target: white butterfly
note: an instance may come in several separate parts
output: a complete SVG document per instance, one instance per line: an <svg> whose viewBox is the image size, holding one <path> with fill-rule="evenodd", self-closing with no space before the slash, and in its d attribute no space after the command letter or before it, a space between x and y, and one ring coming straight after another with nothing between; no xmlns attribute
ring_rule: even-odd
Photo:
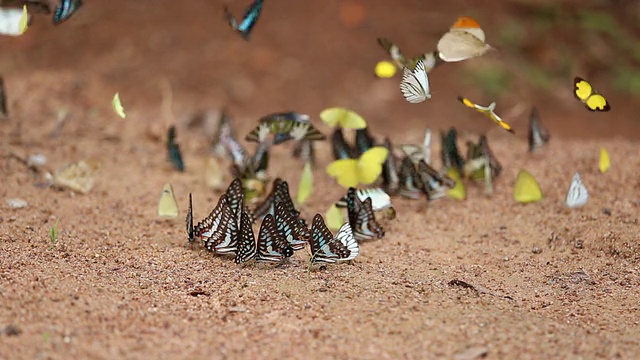
<svg viewBox="0 0 640 360"><path fill-rule="evenodd" d="M337 261L345 261L352 260L359 255L359 245L355 238L349 223L344 223L336 234L335 238L339 241L350 251L350 255L346 258L335 259Z"/></svg>
<svg viewBox="0 0 640 360"><path fill-rule="evenodd" d="M406 66L403 71L403 77L400 86L403 95L408 102L414 103L418 103L431 98L429 82L425 65L423 60L419 60L416 64L416 68L412 71Z"/></svg>
<svg viewBox="0 0 640 360"><path fill-rule="evenodd" d="M587 203L589 195L587 189L583 183L581 179L580 175L577 171L573 176L569 189L566 196L565 203L569 208L576 208L584 205Z"/></svg>
<svg viewBox="0 0 640 360"><path fill-rule="evenodd" d="M356 194L360 200L364 202L367 198L371 198L373 211L380 211L391 207L392 205L390 196L381 188L365 188L363 189L357 189ZM347 196L345 196L335 203L336 207L341 208L347 208Z"/></svg>

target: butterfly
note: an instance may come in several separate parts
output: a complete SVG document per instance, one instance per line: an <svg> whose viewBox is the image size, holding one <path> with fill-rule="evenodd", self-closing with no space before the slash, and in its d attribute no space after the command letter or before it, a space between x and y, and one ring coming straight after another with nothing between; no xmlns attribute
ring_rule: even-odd
<svg viewBox="0 0 640 360"><path fill-rule="evenodd" d="M424 160L428 164L430 164L431 152L431 130L427 127L425 134L424 140L422 146L410 145L401 145L400 147L406 156L410 157L413 162L417 164L419 160Z"/></svg>
<svg viewBox="0 0 640 360"><path fill-rule="evenodd" d="M420 197L422 185L418 177L416 166L410 157L406 156L402 159L398 173L399 179L399 194L404 197L412 199L419 199Z"/></svg>
<svg viewBox="0 0 640 360"><path fill-rule="evenodd" d="M382 173L384 190L390 195L395 195L399 192L400 184L400 180L397 169L396 158L392 151L392 145L389 139L385 137L383 144L384 147L388 150L389 154L383 165L383 169Z"/></svg>
<svg viewBox="0 0 640 360"><path fill-rule="evenodd" d="M238 178L234 178L234 179L229 186L225 192L225 194L227 201L232 213L237 214L236 221L239 223L240 211L249 211L244 206L245 197L244 188L243 190L242 180Z"/></svg>
<svg viewBox="0 0 640 360"><path fill-rule="evenodd" d="M249 36L259 17L262 9L263 4L263 0L255 0L249 7L243 16L242 20L239 24L234 16L230 13L229 9L225 6L224 10L227 21L232 27L232 28L240 33L245 40L248 40Z"/></svg>
<svg viewBox="0 0 640 360"><path fill-rule="evenodd" d="M408 67L405 67L403 71L403 77L400 86L401 91L406 100L411 103L419 103L431 98L428 76L425 67L423 60L419 60L416 64L416 68L412 70Z"/></svg>
<svg viewBox="0 0 640 360"><path fill-rule="evenodd" d="M338 230L345 222L344 217L340 209L334 204L332 204L325 214L326 224L328 228L334 230Z"/></svg>
<svg viewBox="0 0 640 360"><path fill-rule="evenodd" d="M356 193L356 189L352 187L348 189L346 203L347 201L347 208L349 223L353 232L354 236L356 240L369 240L384 237L384 229L377 223L372 206L372 199L369 197L362 201L359 198Z"/></svg>
<svg viewBox="0 0 640 360"><path fill-rule="evenodd" d="M112 106L116 114L122 118L126 118L126 115L124 111L124 108L121 103L119 93L116 93L113 98L112 101Z"/></svg>
<svg viewBox="0 0 640 360"><path fill-rule="evenodd" d="M358 156L360 156L370 149L375 146L375 141L369 133L368 128L365 128L356 130L355 141L355 148Z"/></svg>
<svg viewBox="0 0 640 360"><path fill-rule="evenodd" d="M241 237L240 228L243 214L249 215L245 210L243 197L239 202L236 208L232 207L232 202L225 193L221 196L227 200L222 202L221 209L222 213L220 222L227 225L217 229L214 236L205 243L206 248L213 251L218 254L235 254Z"/></svg>
<svg viewBox="0 0 640 360"><path fill-rule="evenodd" d="M590 111L601 111L605 112L611 109L610 105L603 95L599 93L592 87L590 83L583 79L579 77L574 77L574 96L585 104L586 108Z"/></svg>
<svg viewBox="0 0 640 360"><path fill-rule="evenodd" d="M448 169L452 168L456 168L459 173L463 173L464 161L460 154L458 150L457 143L457 133L456 129L452 127L447 133L441 132L441 158L444 168Z"/></svg>
<svg viewBox="0 0 640 360"><path fill-rule="evenodd" d="M309 140L301 140L303 141L296 142L294 146L293 153L293 157L298 158L307 163L307 162L314 166L315 162L315 149L314 142Z"/></svg>
<svg viewBox="0 0 640 360"><path fill-rule="evenodd" d="M193 212L192 199L192 195L193 194L189 193L189 206L186 218L186 230L188 235L188 239L189 243L193 243L195 240L195 236L193 220Z"/></svg>
<svg viewBox="0 0 640 360"><path fill-rule="evenodd" d="M84 2L81 0L61 0L59 6L54 10L53 23L55 26L69 19L78 9Z"/></svg>
<svg viewBox="0 0 640 360"><path fill-rule="evenodd" d="M204 173L205 183L207 187L217 191L223 190L225 187L225 173L220 158L216 156L207 156L205 161L204 168Z"/></svg>
<svg viewBox="0 0 640 360"><path fill-rule="evenodd" d="M605 173L610 167L610 161L609 154L606 148L602 147L601 147L600 151L599 164L599 169L601 173Z"/></svg>
<svg viewBox="0 0 640 360"><path fill-rule="evenodd" d="M300 212L296 209L290 196L288 183L280 178L276 178L273 183L271 193L264 199L262 203L256 206L253 211L253 215L255 219L260 219L268 214L275 215L275 207L277 204L281 204L297 218L300 216Z"/></svg>
<svg viewBox="0 0 640 360"><path fill-rule="evenodd" d="M0 35L18 36L23 34L27 29L31 21L30 15L28 14L27 5L24 5L21 10L17 9L10 9L6 8L0 9Z"/></svg>
<svg viewBox="0 0 640 360"><path fill-rule="evenodd" d="M575 208L580 207L586 204L589 197L587 189L581 179L580 175L577 171L573 176L565 199L565 205L570 208Z"/></svg>
<svg viewBox="0 0 640 360"><path fill-rule="evenodd" d="M65 188L84 194L88 194L92 189L94 185L94 172L99 167L97 163L82 160L70 164L56 170L52 177L52 186L60 188Z"/></svg>
<svg viewBox="0 0 640 360"><path fill-rule="evenodd" d="M349 109L338 107L332 107L324 110L320 113L320 117L322 121L331 127L336 127L338 124L341 128L348 129L359 129L366 128L367 124L365 120L358 114L356 112Z"/></svg>
<svg viewBox="0 0 640 360"><path fill-rule="evenodd" d="M292 248L294 250L301 250L309 240L311 235L309 230L305 223L301 222L294 213L287 209L284 203L277 203L275 207L275 214L274 216L277 230L286 240Z"/></svg>
<svg viewBox="0 0 640 360"><path fill-rule="evenodd" d="M0 75L0 119L4 119L8 118L7 102L6 97L6 92L3 79Z"/></svg>
<svg viewBox="0 0 640 360"><path fill-rule="evenodd" d="M333 161L327 166L326 170L329 175L336 178L339 184L345 187L353 187L360 183L365 184L371 184L379 177L382 171L382 165L389 155L389 151L384 147L376 146L366 151L357 159L342 159Z"/></svg>
<svg viewBox="0 0 640 360"><path fill-rule="evenodd" d="M363 189L357 189L356 194L360 201L364 201L368 198L371 198L372 206L372 210L375 212L387 209L392 207L391 198L383 189L379 188L365 188ZM334 205L338 208L348 208L348 195L345 195L339 200Z"/></svg>
<svg viewBox="0 0 640 360"><path fill-rule="evenodd" d="M311 165L308 161L304 166L300 179L298 187L297 198L297 202L299 205L304 203L309 197L313 191L313 175Z"/></svg>
<svg viewBox="0 0 640 360"><path fill-rule="evenodd" d="M476 110L481 113L488 117L505 130L515 135L515 133L511 126L507 123L503 121L501 117L498 116L495 112L496 103L494 101L486 107L476 104L472 102L468 99L462 96L458 96L458 100L466 106Z"/></svg>
<svg viewBox="0 0 640 360"><path fill-rule="evenodd" d="M455 182L455 186L448 191L447 194L450 197L461 201L466 199L466 189L461 176L455 168L450 168L447 173L447 176Z"/></svg>
<svg viewBox="0 0 640 360"><path fill-rule="evenodd" d="M388 52L395 64L400 70L406 67L412 70L415 69L418 61L423 61L425 68L427 72L431 71L434 67L440 63L437 52L436 51L422 54L413 58L407 59L393 42L385 38L378 38L377 40L380 46Z"/></svg>
<svg viewBox="0 0 640 360"><path fill-rule="evenodd" d="M435 200L444 197L446 194L447 188L450 189L455 186L455 181L446 175L441 174L429 165L424 160L420 160L418 163L417 176L420 187L427 196L428 201Z"/></svg>
<svg viewBox="0 0 640 360"><path fill-rule="evenodd" d="M219 199L217 205L206 218L199 222L194 228L194 236L202 241L205 248L210 251L216 251L216 247L218 247L226 240L228 234L231 236L235 235L232 233L236 226L234 214L229 206L227 198L224 193Z"/></svg>
<svg viewBox="0 0 640 360"><path fill-rule="evenodd" d="M359 252L359 246L348 223L343 224L337 233L335 237L327 227L321 215L317 213L313 219L311 231L311 238L309 242L311 255L310 263L334 263L338 261L346 261L351 260L358 256Z"/></svg>
<svg viewBox="0 0 640 360"><path fill-rule="evenodd" d="M168 159L178 171L184 172L184 163L182 159L182 156L179 145L176 141L176 129L173 125L169 127L167 135L167 139L166 148L167 146Z"/></svg>
<svg viewBox="0 0 640 360"><path fill-rule="evenodd" d="M262 143L266 142L268 134L274 134L273 145L276 145L292 139L297 141L306 140L325 140L326 136L318 131L310 122L310 117L305 114L301 114L294 112L286 112L282 113L276 113L267 115L261 118L258 125L245 137L245 140Z"/></svg>
<svg viewBox="0 0 640 360"><path fill-rule="evenodd" d="M336 128L334 132L331 137L331 142L333 154L335 160L346 159L357 157L356 149L352 147L348 144L344 138L344 135L341 128Z"/></svg>
<svg viewBox="0 0 640 360"><path fill-rule="evenodd" d="M164 185L158 205L158 216L165 218L176 218L179 214L179 210L177 202L174 195L173 189L170 183Z"/></svg>
<svg viewBox="0 0 640 360"><path fill-rule="evenodd" d="M529 119L530 120L529 127L528 139L529 147L529 152L533 152L538 149L545 145L550 139L550 135L548 131L543 127L540 121L537 109L533 106Z"/></svg>
<svg viewBox="0 0 640 360"><path fill-rule="evenodd" d="M525 203L536 202L542 200L543 196L540 186L534 177L530 173L525 170L520 170L517 176L516 182L514 190L514 200L519 203Z"/></svg>
<svg viewBox="0 0 640 360"><path fill-rule="evenodd" d="M284 259L292 256L294 252L293 248L289 244L284 236L277 230L275 218L271 214L267 214L262 221L258 236L257 245L258 250L256 260L260 262L269 262L282 263Z"/></svg>
<svg viewBox="0 0 640 360"><path fill-rule="evenodd" d="M465 177L479 181L484 180L485 184L485 191L488 195L493 193L493 184L492 182L495 177L499 176L502 170L502 166L498 161L489 147L487 139L485 135L481 135L477 144L475 144L471 141L467 142L468 148L466 162L463 169Z"/></svg>
<svg viewBox="0 0 640 360"><path fill-rule="evenodd" d="M246 212L242 211L241 215L239 237L234 262L238 264L244 263L256 257L257 253L257 247L254 233L252 227L252 219Z"/></svg>
<svg viewBox="0 0 640 360"><path fill-rule="evenodd" d="M461 15L447 33L442 36L438 42L437 47L439 58L447 62L456 62L483 55L492 47L485 43L485 35L479 24L473 18Z"/></svg>

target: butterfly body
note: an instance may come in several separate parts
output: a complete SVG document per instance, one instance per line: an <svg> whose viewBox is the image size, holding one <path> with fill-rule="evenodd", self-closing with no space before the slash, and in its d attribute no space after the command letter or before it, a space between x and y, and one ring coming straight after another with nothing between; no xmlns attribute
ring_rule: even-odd
<svg viewBox="0 0 640 360"><path fill-rule="evenodd" d="M54 10L53 23L55 26L69 19L78 9L84 2L81 0L61 0L60 5Z"/></svg>
<svg viewBox="0 0 640 360"><path fill-rule="evenodd" d="M241 21L239 23L230 12L227 7L224 8L225 14L226 19L233 29L240 33L245 40L248 40L249 36L259 17L260 16L264 0L255 0L249 7L245 13Z"/></svg>

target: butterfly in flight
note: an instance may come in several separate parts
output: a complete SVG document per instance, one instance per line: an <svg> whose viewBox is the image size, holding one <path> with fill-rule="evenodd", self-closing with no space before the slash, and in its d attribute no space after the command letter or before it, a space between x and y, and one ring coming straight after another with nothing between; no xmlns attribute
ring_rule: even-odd
<svg viewBox="0 0 640 360"><path fill-rule="evenodd" d="M346 261L351 260L358 256L359 252L359 246L351 229L350 223L344 223L337 233L335 237L327 227L321 215L317 213L313 220L311 231L311 238L309 242L310 246L311 257L310 261L312 264L317 263L334 263L338 261Z"/></svg>
<svg viewBox="0 0 640 360"><path fill-rule="evenodd" d="M603 95L599 93L592 87L590 83L583 79L579 77L575 77L574 82L574 96L583 103L589 111L600 111L605 112L611 109L610 105Z"/></svg>
<svg viewBox="0 0 640 360"><path fill-rule="evenodd" d="M325 135L319 132L311 123L308 115L295 112L284 112L271 114L264 116L260 119L258 124L245 138L245 140L254 142L263 143L267 141L267 137L272 134L274 139L269 142L276 145L292 139L296 141L309 140L313 141L326 139Z"/></svg>
<svg viewBox="0 0 640 360"><path fill-rule="evenodd" d="M264 0L255 0L249 7L243 16L242 21L238 23L235 17L230 13L229 9L225 6L224 10L227 21L232 27L235 30L240 33L245 40L249 40L249 36L259 17L260 16Z"/></svg>
<svg viewBox="0 0 640 360"><path fill-rule="evenodd" d="M458 96L458 100L466 106L472 108L488 117L498 125L510 133L515 134L514 130L512 129L511 125L502 120L502 118L495 113L496 102L490 103L487 107L476 104L472 102L468 99L462 96Z"/></svg>
<svg viewBox="0 0 640 360"><path fill-rule="evenodd" d="M377 40L380 46L388 52L397 67L400 69L407 67L412 70L415 68L418 61L423 61L427 72L429 72L437 65L443 61L439 59L437 51L422 54L413 58L407 58L403 55L398 46L391 41L385 38L378 38Z"/></svg>
<svg viewBox="0 0 640 360"><path fill-rule="evenodd" d="M69 19L79 8L83 4L83 0L61 0L60 5L54 10L53 23L55 26Z"/></svg>
<svg viewBox="0 0 640 360"><path fill-rule="evenodd" d="M461 61L485 54L489 50L493 48L485 42L485 33L475 19L467 16L460 16L447 33L442 36L438 42L437 47L439 58L447 62L454 62Z"/></svg>
<svg viewBox="0 0 640 360"><path fill-rule="evenodd" d="M347 206L349 223L351 227L354 236L356 240L369 240L384 237L385 231L378 223L375 218L375 215L372 206L372 201L370 197L367 198L362 202L358 196L355 188L352 187L348 189L347 196Z"/></svg>
<svg viewBox="0 0 640 360"><path fill-rule="evenodd" d="M416 66L413 70L406 66L403 71L403 77L400 86L401 92L407 101L413 103L419 103L431 98L429 82L425 65L423 60L419 60L416 64Z"/></svg>

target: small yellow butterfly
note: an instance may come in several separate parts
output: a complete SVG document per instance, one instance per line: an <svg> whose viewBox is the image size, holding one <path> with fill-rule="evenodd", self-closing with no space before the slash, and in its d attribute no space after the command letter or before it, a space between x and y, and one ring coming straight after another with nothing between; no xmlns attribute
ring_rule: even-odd
<svg viewBox="0 0 640 360"><path fill-rule="evenodd" d="M518 173L514 191L514 198L516 202L523 203L527 203L540 201L543 197L541 189L538 183L532 175L528 172L524 170L520 170L520 172Z"/></svg>
<svg viewBox="0 0 640 360"><path fill-rule="evenodd" d="M339 124L341 128L348 129L361 129L366 128L367 124L366 122L360 115L353 111L345 108L337 107L332 107L324 110L320 113L320 117L324 123L332 127L335 127Z"/></svg>
<svg viewBox="0 0 640 360"><path fill-rule="evenodd" d="M65 188L84 194L88 194L94 186L94 171L100 166L96 163L80 160L80 161L70 164L56 170L53 175L52 185L59 188Z"/></svg>
<svg viewBox="0 0 640 360"><path fill-rule="evenodd" d="M361 155L359 159L345 159L335 160L327 166L326 170L329 175L336 178L339 184L346 188L355 187L360 183L367 185L373 183L380 175L382 171L382 165L386 160L389 152L385 147L377 146L371 148Z"/></svg>
<svg viewBox="0 0 640 360"><path fill-rule="evenodd" d="M117 115L119 115L122 119L126 118L126 115L124 111L124 107L122 105L120 100L119 93L116 93L113 98L112 102L112 106Z"/></svg>
<svg viewBox="0 0 640 360"><path fill-rule="evenodd" d="M603 147L601 147L600 152L599 164L599 168L601 173L605 173L610 167L610 160L608 151Z"/></svg>
<svg viewBox="0 0 640 360"><path fill-rule="evenodd" d="M29 17L26 4L23 7L23 11L19 21L19 33L22 34L27 30Z"/></svg>
<svg viewBox="0 0 640 360"><path fill-rule="evenodd" d="M298 186L297 199L297 204L300 205L304 203L309 197L313 191L313 175L310 162L306 162L301 175L300 181Z"/></svg>
<svg viewBox="0 0 640 360"><path fill-rule="evenodd" d="M381 61L376 64L375 69L375 73L377 77L382 78L391 78L396 74L397 70L396 66L392 63L388 61Z"/></svg>
<svg viewBox="0 0 640 360"><path fill-rule="evenodd" d="M337 230L345 223L343 214L341 210L334 204L332 204L325 214L325 221L328 228L332 230Z"/></svg>
<svg viewBox="0 0 640 360"><path fill-rule="evenodd" d="M460 201L465 200L466 196L466 189L461 177L461 176L456 168L450 168L448 172L447 171L447 176L455 181L455 186L448 191L448 196L455 199Z"/></svg>
<svg viewBox="0 0 640 360"><path fill-rule="evenodd" d="M462 103L468 107L472 108L488 117L505 130L515 135L515 133L511 126L507 123L503 121L501 117L496 114L495 111L496 104L497 103L493 102L486 107L476 104L472 102L468 99L462 96L458 96L458 100Z"/></svg>
<svg viewBox="0 0 640 360"><path fill-rule="evenodd" d="M168 183L166 183L163 188L161 196L158 205L158 216L165 218L177 218L179 215L179 210L177 202L175 198L172 186Z"/></svg>
<svg viewBox="0 0 640 360"><path fill-rule="evenodd" d="M606 99L593 88L590 83L583 79L579 77L575 77L574 82L574 96L585 104L586 108L591 111L603 111L605 112L610 110L610 106Z"/></svg>

